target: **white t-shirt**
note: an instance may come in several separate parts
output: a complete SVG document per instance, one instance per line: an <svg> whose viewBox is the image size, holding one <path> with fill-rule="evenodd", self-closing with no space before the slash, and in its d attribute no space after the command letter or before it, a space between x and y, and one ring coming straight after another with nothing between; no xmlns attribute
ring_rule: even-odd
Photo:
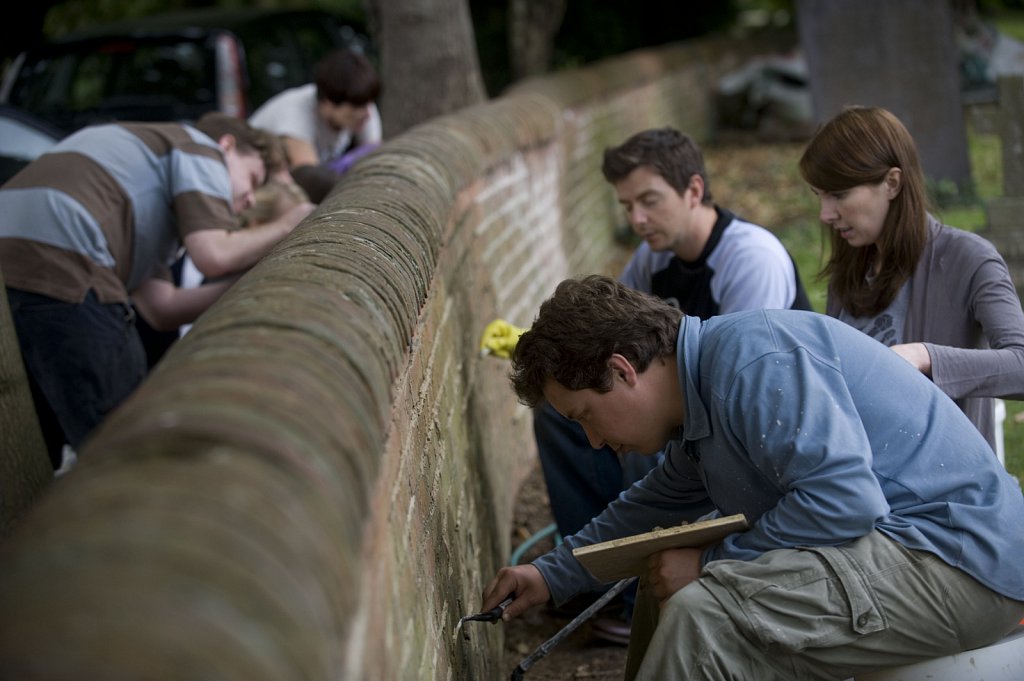
<svg viewBox="0 0 1024 681"><path fill-rule="evenodd" d="M321 163L330 161L342 155L349 146L353 136L350 130L335 131L325 124L317 114L316 84L311 83L299 87L288 89L271 98L255 111L249 119L249 124L273 133L308 142L314 147ZM372 102L369 106L369 118L360 132L355 135L356 145L379 144L382 140L382 127L379 111Z"/></svg>

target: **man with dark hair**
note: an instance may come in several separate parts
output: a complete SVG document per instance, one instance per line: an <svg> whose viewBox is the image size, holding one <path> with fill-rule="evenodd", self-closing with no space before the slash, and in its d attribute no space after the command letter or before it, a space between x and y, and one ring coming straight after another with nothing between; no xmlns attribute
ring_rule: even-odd
<svg viewBox="0 0 1024 681"><path fill-rule="evenodd" d="M330 51L313 68L313 82L286 90L274 96L255 111L249 119L252 124L281 136L284 141L292 174L314 202L319 202L355 156L360 156L380 144L382 137L381 120L375 102L379 95L381 86L377 73L370 61L363 55L348 49Z"/></svg>
<svg viewBox="0 0 1024 681"><path fill-rule="evenodd" d="M146 362L129 297L156 324L176 325L193 320L225 290L226 282L184 291L164 284L181 243L203 275L216 278L252 267L313 208L308 204L256 228L237 230L237 213L252 204L255 189L267 179L268 134L223 113L209 113L193 125L174 123L117 123L87 127L67 137L0 187L0 267L40 421L54 467L58 467L64 442L76 449L93 428L136 387L146 373Z"/></svg>
<svg viewBox="0 0 1024 681"><path fill-rule="evenodd" d="M664 460L579 532L531 564L502 568L484 591L484 611L515 593L503 616L508 620L552 598L557 604L598 583L572 555L572 549L716 515L744 514L750 527L704 547L665 550L648 557L633 627L626 678L708 680L843 679L991 644L1013 630L1024 614L1024 502L1018 483L998 464L985 440L961 412L927 377L876 341L832 318L810 312L783 310L748 311L701 320L604 276L562 282L513 350L511 382L521 402L532 407L543 401L582 426L593 445L650 455L663 450Z"/></svg>
<svg viewBox="0 0 1024 681"><path fill-rule="evenodd" d="M751 309L775 308L812 309L794 263L780 240L764 228L743 220L714 204L701 150L691 137L671 128L646 130L605 151L602 172L612 185L633 229L643 240L619 279L632 288L658 296L688 314L705 319L718 314ZM594 453L580 428L560 417L551 407L542 405L535 413L536 440L553 513L561 536L568 536L580 529L631 484L644 476L657 463L657 459L604 448ZM631 592L627 592L623 618L604 617L594 620L592 629L599 638L621 643L628 641Z"/></svg>

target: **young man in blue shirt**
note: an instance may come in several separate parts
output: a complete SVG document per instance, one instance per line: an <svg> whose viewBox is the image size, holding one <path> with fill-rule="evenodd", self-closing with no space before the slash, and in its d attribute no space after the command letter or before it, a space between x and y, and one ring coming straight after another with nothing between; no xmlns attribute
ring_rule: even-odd
<svg viewBox="0 0 1024 681"><path fill-rule="evenodd" d="M506 620L552 598L557 604L599 584L570 553L573 548L695 520L709 514L745 514L750 527L710 546L662 551L650 557L644 578L650 599L639 599L626 678L649 679L841 679L987 645L1007 635L1024 615L1024 502L1019 485L996 461L984 439L949 398L898 355L843 323L814 313L780 310L753 311L700 320L604 276L563 282L516 345L511 380L520 400L531 407L547 400L561 415L580 423L592 445L650 455L664 451L664 461L560 547L527 565L503 568L483 592L485 611L514 591Z"/></svg>
<svg viewBox="0 0 1024 681"><path fill-rule="evenodd" d="M659 297L689 315L705 319L720 314L752 309L812 309L794 263L780 240L765 228L742 219L714 202L701 150L692 138L673 128L643 130L604 152L602 173L613 188L635 233L643 240L619 278L627 286ZM539 455L556 524L563 538L577 532L632 483L644 477L658 460L629 453L618 455L606 447L593 452L581 430L546 406L536 411L534 426ZM605 617L593 621L594 634L604 639L623 643L628 639L632 592L628 592L624 619Z"/></svg>

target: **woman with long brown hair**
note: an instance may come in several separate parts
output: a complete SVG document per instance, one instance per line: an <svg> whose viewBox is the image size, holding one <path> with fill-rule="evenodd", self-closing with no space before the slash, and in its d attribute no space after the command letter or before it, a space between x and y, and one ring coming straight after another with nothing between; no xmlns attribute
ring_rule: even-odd
<svg viewBox="0 0 1024 681"><path fill-rule="evenodd" d="M993 398L1024 398L1024 313L1004 260L990 242L974 234L942 224L928 212L924 175L914 140L896 116L882 108L848 107L822 126L812 138L800 161L800 172L820 201L820 218L831 242L831 254L822 274L828 278L827 312L886 344L928 377L958 404L994 448L995 438Z"/></svg>

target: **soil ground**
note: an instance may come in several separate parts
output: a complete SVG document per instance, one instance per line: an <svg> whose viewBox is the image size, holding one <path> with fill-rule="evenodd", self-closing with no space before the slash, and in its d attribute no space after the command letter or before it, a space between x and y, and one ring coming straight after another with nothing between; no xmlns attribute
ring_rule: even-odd
<svg viewBox="0 0 1024 681"><path fill-rule="evenodd" d="M605 643L591 634L589 623L585 622L530 667L524 674L524 681L616 681L622 678L626 657L626 646ZM509 674L542 643L558 633L572 618L558 617L539 607L505 625L504 667ZM521 489L517 502L512 530L512 546L519 546L553 522L539 463ZM553 547L553 539L548 535L524 553L520 562L524 563Z"/></svg>

